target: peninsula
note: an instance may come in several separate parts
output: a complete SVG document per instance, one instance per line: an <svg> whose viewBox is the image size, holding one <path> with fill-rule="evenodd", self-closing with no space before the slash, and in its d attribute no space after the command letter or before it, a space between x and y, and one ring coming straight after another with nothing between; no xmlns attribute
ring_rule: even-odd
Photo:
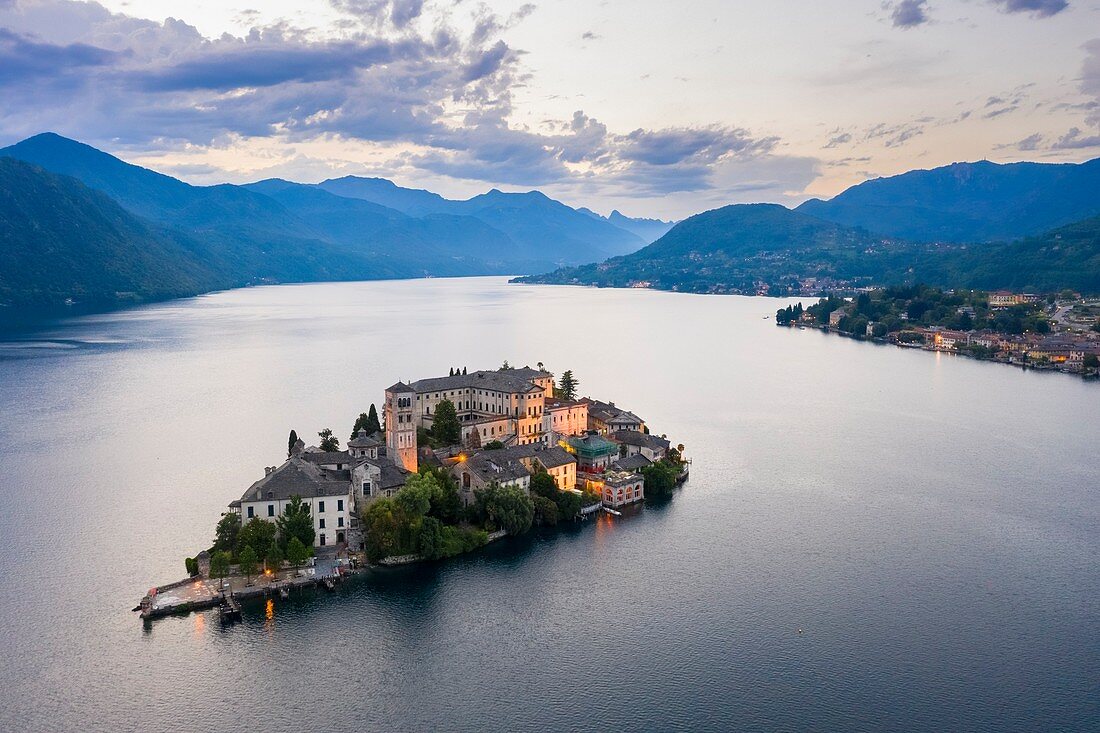
<svg viewBox="0 0 1100 733"><path fill-rule="evenodd" d="M442 559L474 550L496 539L605 512L619 517L623 508L667 496L689 476L683 447L652 433L643 418L612 403L578 395L579 382L570 370L557 379L542 366L513 368L506 361L498 370L451 369L448 375L394 384L385 390L382 421L374 404L356 420L345 449L329 428L318 432L319 446L308 446L291 430L286 460L269 468L221 515L212 547L185 561L189 578L150 590L137 608L146 619L219 605L224 619L239 617L239 598L289 593L294 586L323 585L330 589L346 575L373 565L387 566Z"/></svg>

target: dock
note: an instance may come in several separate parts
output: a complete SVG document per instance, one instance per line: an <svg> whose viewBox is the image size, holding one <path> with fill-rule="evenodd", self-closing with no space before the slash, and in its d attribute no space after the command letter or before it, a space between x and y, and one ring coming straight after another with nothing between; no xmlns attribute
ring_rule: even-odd
<svg viewBox="0 0 1100 733"><path fill-rule="evenodd" d="M226 580L225 588L220 588L218 579L208 579L197 576L152 588L134 610L139 612L143 621L217 608L222 621L228 623L242 619L241 602L255 598L278 596L283 599L288 598L293 590L299 590L320 586L331 592L348 575L359 571L341 567L329 573L319 574L302 571L296 575L268 579L259 575L254 583L248 585L243 577L235 577Z"/></svg>

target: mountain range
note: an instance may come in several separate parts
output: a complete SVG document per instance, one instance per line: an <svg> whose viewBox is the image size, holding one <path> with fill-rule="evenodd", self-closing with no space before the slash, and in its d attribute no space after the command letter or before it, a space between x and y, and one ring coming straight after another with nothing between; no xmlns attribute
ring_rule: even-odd
<svg viewBox="0 0 1100 733"><path fill-rule="evenodd" d="M0 216L9 251L22 253L5 259L0 270L8 275L0 300L9 304L49 302L59 298L102 302L167 297L253 283L521 273L538 272L636 250L647 242L630 228L646 231L653 222L619 217L620 224L565 205L538 192L506 193L494 190L465 201L449 200L431 192L402 188L382 179L348 177L311 185L273 179L246 185L196 186L122 160L84 144L46 132L0 150L0 157L32 164L18 169L8 164L0 173L0 188L6 195ZM104 219L123 221L118 209L105 214L103 198L89 195L90 190L104 195L128 216L113 239L96 229L96 239L78 229L68 233L65 255L71 262L88 264L86 281L49 282L25 267L40 243L33 232L51 216L63 221L100 213ZM151 236L159 237L156 271L166 273L179 266L179 279L174 285L152 275L151 269L101 261L107 251L122 256L120 237L131 236L130 247L137 248ZM16 205L17 188L37 176L38 207ZM130 273L130 279L100 278L102 267ZM79 215L67 209L80 201Z"/></svg>
<svg viewBox="0 0 1100 733"><path fill-rule="evenodd" d="M959 243L1007 240L1033 235L1100 214L1100 162L1099 158L1080 164L1019 163L998 164L987 161L954 164L930 170L917 170L890 177L874 179L852 187L828 201L810 199L796 208L800 212L846 226L863 228L876 234L919 241Z"/></svg>
<svg viewBox="0 0 1100 733"><path fill-rule="evenodd" d="M825 201L813 199L792 210L775 204L732 205L697 215L676 223L571 208L537 191L510 194L495 189L466 200L451 200L427 190L403 188L386 179L348 176L308 185L274 178L244 185L194 186L49 132L0 150L0 305L45 304L75 301L105 305L176 296L259 283L529 273L522 281L648 287L680 291L789 294L822 282L852 286L920 281L950 287L1074 288L1099 293L1100 159L1079 164L963 163L867 181Z"/></svg>
<svg viewBox="0 0 1100 733"><path fill-rule="evenodd" d="M1100 291L1100 159L1078 164L965 162L863 182L826 201L812 199L792 210L776 205L731 205L687 218L659 239L639 251L600 262L517 279L522 282L582 284L617 287L643 287L701 293L763 293L786 295L829 284L850 287L922 281L947 287L1014 288L1042 290L1074 288L1088 292Z"/></svg>

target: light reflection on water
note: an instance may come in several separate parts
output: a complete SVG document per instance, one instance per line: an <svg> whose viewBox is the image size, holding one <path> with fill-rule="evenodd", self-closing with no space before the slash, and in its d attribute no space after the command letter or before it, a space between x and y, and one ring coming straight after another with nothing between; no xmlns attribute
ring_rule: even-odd
<svg viewBox="0 0 1100 733"><path fill-rule="evenodd" d="M1097 718L1100 537L1099 388L1077 380L908 350L879 348L809 331L779 329L761 318L781 305L776 300L591 289L505 286L498 278L288 286L242 290L66 322L0 342L0 538L0 650L0 730L240 729L533 730L1087 730ZM308 593L246 604L243 622L223 628L214 614L165 619L145 631L130 610L151 584L181 577L184 558L209 544L219 514L282 453L290 427L306 437L329 425L344 441L354 419L393 382L505 361L575 370L583 393L616 400L686 447L694 460L690 483L668 503L506 542L443 564L375 572L330 594ZM608 348L574 348L594 317L612 325Z"/></svg>

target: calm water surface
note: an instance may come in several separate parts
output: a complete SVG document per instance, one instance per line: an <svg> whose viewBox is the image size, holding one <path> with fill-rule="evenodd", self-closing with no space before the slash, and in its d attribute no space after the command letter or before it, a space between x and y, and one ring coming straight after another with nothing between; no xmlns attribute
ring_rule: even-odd
<svg viewBox="0 0 1100 733"><path fill-rule="evenodd" d="M498 278L268 287L228 292L108 315L86 316L0 341L0 731L429 730L1096 731L1100 724L1100 384L775 327L768 316L781 304L768 299L508 285ZM338 591L248 607L245 622L224 630L210 614L167 619L146 630L130 610L150 585L182 576L183 558L208 544L219 513L284 452L289 428L307 436L328 425L345 439L354 419L394 381L446 373L450 366L491 367L505 361L575 370L584 392L617 401L685 445L694 461L691 481L671 502L626 518L500 544L476 555L436 566L377 573Z"/></svg>

